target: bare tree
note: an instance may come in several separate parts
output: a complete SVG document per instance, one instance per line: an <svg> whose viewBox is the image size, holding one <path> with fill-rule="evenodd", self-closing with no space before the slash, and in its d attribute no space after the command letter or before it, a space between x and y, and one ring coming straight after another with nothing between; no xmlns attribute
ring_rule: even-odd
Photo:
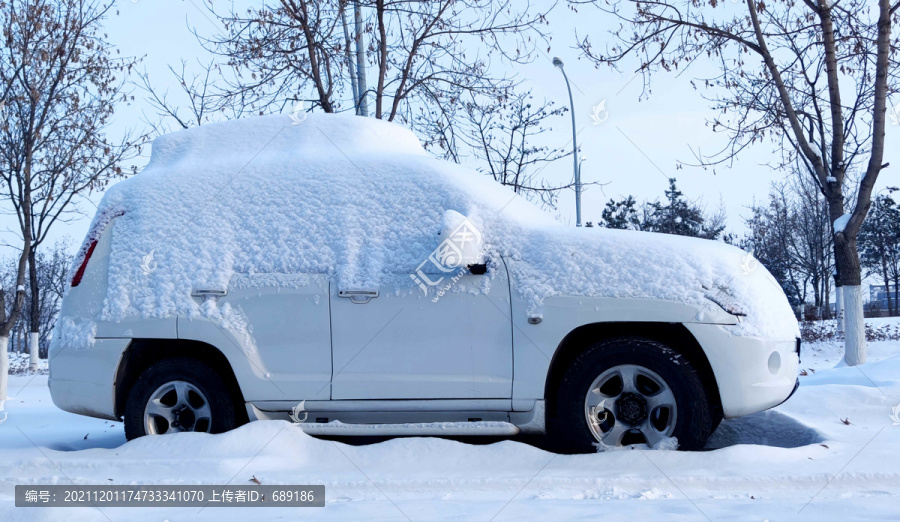
<svg viewBox="0 0 900 522"><path fill-rule="evenodd" d="M57 319L61 301L67 285L67 278L73 259L71 243L67 237L56 242L50 247L36 253L37 278L40 294L38 298L39 316L37 327L39 334L40 358L47 358L47 350L51 333ZM33 329L32 323L33 317L29 314L21 315L10 333L10 351L27 352L27 343L23 342L27 333ZM7 288L14 286L18 256L11 256L0 259L0 285ZM30 285L26 285L24 308L29 310L34 299ZM4 304L7 311L12 309L14 294Z"/></svg>
<svg viewBox="0 0 900 522"><path fill-rule="evenodd" d="M589 2L618 19L617 28L611 31L613 42L605 51L597 51L588 37L579 39L584 55L598 64L616 66L629 56L637 58L647 86L653 73L684 68L697 59L708 59L719 71L714 77L698 79L719 116L712 121L713 128L728 133L729 145L715 156L697 156L703 166L729 162L749 146L765 139L771 140L781 157L776 166L789 167L799 163L825 197L832 226L838 285L844 289L847 313L845 359L850 366L866 361L860 266L856 237L870 206L871 189L883 167L885 114L888 97L898 92L897 41L889 36L900 4L878 0L875 16L865 0L805 0L801 3L784 0L745 0L743 7L714 0L704 3L689 0L613 0L609 2ZM848 174L856 170L861 174L854 201L847 201L854 188Z"/></svg>
<svg viewBox="0 0 900 522"><path fill-rule="evenodd" d="M787 181L773 183L766 204L750 206L751 216L744 220L749 232L739 242L740 246L752 252L780 283L792 305L804 305L809 303L809 294L812 293L812 304L819 317L826 318L829 314L829 306L833 268L833 250L831 228L827 215L827 204L812 181L806 177L794 176Z"/></svg>
<svg viewBox="0 0 900 522"><path fill-rule="evenodd" d="M815 185L809 177L794 176L791 181L780 187L781 196L788 206L789 216L787 224L790 241L788 252L794 265L805 277L813 292L813 303L817 310L822 310L824 317L830 298L831 277L833 270L833 244L830 224L828 219L827 204Z"/></svg>
<svg viewBox="0 0 900 522"><path fill-rule="evenodd" d="M222 59L223 77L217 93L221 106L235 106L262 113L277 112L303 97L301 93L308 88L314 91L311 101L325 112L334 112L338 109L336 99L342 88L342 73L340 66L346 59L341 53L346 45L342 31L342 15L346 7L345 3L338 0L309 1L305 0L272 0L239 12L233 6L224 11L217 9L212 1L206 1L208 10L223 23L224 33L208 36L197 34L197 38L205 48Z"/></svg>
<svg viewBox="0 0 900 522"><path fill-rule="evenodd" d="M453 117L461 122L455 126L462 128L458 140L466 145L466 150L471 150L480 170L500 183L529 198L539 198L544 205L554 207L556 196L560 191L574 186L574 181L560 185L552 185L542 180L535 179L540 170L549 163L561 158L569 156L571 152L533 144L534 137L550 130L549 120L566 112L567 108L554 108L552 102L536 102L530 91L515 93L501 103L491 105L470 92L468 101L461 103L460 114ZM460 146L454 146L453 151L459 150ZM440 149L449 148L441 144ZM459 162L462 158L452 158Z"/></svg>
<svg viewBox="0 0 900 522"><path fill-rule="evenodd" d="M22 248L16 285L18 294L24 285L26 261L31 267L30 273L32 301L30 346L33 366L37 363L40 315L40 300L35 252L55 223L69 219L78 211L76 203L79 196L101 188L112 178L124 175L120 164L139 152L130 134L113 143L105 137L105 131L117 103L124 101L127 95L123 90L124 80L116 77L127 75L135 61L116 57L103 32L102 22L113 4L84 0L25 0L0 4L0 23L6 40L0 63L0 84L10 85L4 100L6 113L0 128L1 151L0 174L5 194L19 221ZM16 323L24 296L23 291L8 315L0 316L0 344L5 358L10 328Z"/></svg>
<svg viewBox="0 0 900 522"><path fill-rule="evenodd" d="M547 24L546 15L553 6L538 11L527 2L513 2L509 0L443 0L428 2L411 2L407 0L376 0L374 4L377 38L375 63L378 71L377 85L374 91L376 117L392 121L404 112L404 107L415 102L440 106L457 101L461 90L468 93L478 93L490 96L502 96L512 83L508 77L497 73L492 61L509 63L527 63L534 59L537 44L548 41L541 28Z"/></svg>
<svg viewBox="0 0 900 522"><path fill-rule="evenodd" d="M171 66L168 67L171 74L176 80L179 86L178 99L173 101L168 90L161 90L154 87L149 75L146 71L139 74L137 85L147 93L147 103L156 113L152 115L144 114L144 121L152 130L152 134L161 135L172 131L173 127L183 129L208 123L223 115L227 118L238 118L249 108L242 103L227 103L217 93L216 82L221 74L221 68L213 62L203 63L198 61L196 70L189 71L186 61L182 60L180 71Z"/></svg>
<svg viewBox="0 0 900 522"><path fill-rule="evenodd" d="M749 232L738 243L741 247L751 252L772 274L782 287L791 305L800 305L806 302L808 287L808 279L798 268L792 253L792 246L794 242L792 224L792 203L783 185L773 187L766 204L755 204L750 207L751 215L744 221Z"/></svg>
<svg viewBox="0 0 900 522"><path fill-rule="evenodd" d="M544 121L563 112L545 103L533 107L525 100L531 97L514 78L495 71L494 63L524 63L535 59L537 47L549 41L542 31L548 10L509 0L443 0L431 2L402 0L329 0L318 2L303 0L272 0L242 11L206 4L226 29L218 35L196 35L203 46L223 62L201 65L192 76L183 64L180 72L172 70L183 92L181 105L153 86L145 74L142 85L159 117L183 128L221 117L238 117L243 114L278 112L303 100L328 113L352 109L357 115L368 115L371 97L374 118L403 122L419 134L428 150L453 161L475 158L480 169L502 182L552 205L559 191L573 184L559 186L533 180L538 165L566 156L545 147L535 146L529 141L545 126ZM374 86L368 87L366 67L373 68ZM355 27L352 36L348 19L352 8ZM354 102L348 105L342 96L349 90Z"/></svg>
<svg viewBox="0 0 900 522"><path fill-rule="evenodd" d="M467 94L483 95L485 100L503 101L515 83L512 78L495 72L492 62L525 63L534 59L537 45L548 40L542 31L549 9L536 10L530 4L491 0L441 0L432 2L401 0L373 0L354 2L354 18L357 22L353 40L358 44L368 38L371 43L366 49L357 46L357 83L352 82L352 54L348 52L349 33L344 22L350 4L344 1L273 0L241 12L217 10L210 1L206 5L227 29L221 34L197 37L206 49L225 60L222 66L230 71L218 92L225 104L236 104L263 112L276 112L303 97L302 92L312 90L311 102L326 112L346 110L341 100L349 79L351 88L357 84L359 101L371 95L374 102L373 117L428 128L425 120L442 119L445 125L452 125L451 108ZM366 87L364 67L359 67L360 60L376 70L374 87ZM359 113L367 112L366 104L360 103ZM437 110L419 111L423 106ZM357 111L357 99L350 105Z"/></svg>

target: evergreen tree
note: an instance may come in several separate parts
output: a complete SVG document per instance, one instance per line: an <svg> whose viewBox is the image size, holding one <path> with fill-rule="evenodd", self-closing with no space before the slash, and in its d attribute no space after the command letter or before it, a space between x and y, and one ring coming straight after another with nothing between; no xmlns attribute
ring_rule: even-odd
<svg viewBox="0 0 900 522"><path fill-rule="evenodd" d="M639 230L710 239L719 239L725 228L725 217L722 209L713 214L707 214L699 203L688 201L677 187L675 178L669 178L669 187L665 192L665 199L661 201L645 202L639 206L632 195L618 201L611 199L602 212L600 225L607 228Z"/></svg>
<svg viewBox="0 0 900 522"><path fill-rule="evenodd" d="M629 196L617 202L611 198L602 212L600 225L607 228L622 229L641 230L641 225L636 202L633 196Z"/></svg>
<svg viewBox="0 0 900 522"><path fill-rule="evenodd" d="M887 306L889 314L893 315L898 309L898 304L895 297L897 292L894 287L894 296L891 295L891 280L895 281L896 287L896 275L900 270L900 208L890 195L877 195L870 211L870 218L863 223L859 235L859 247L861 265L866 271L867 275L876 275L883 281L887 295Z"/></svg>

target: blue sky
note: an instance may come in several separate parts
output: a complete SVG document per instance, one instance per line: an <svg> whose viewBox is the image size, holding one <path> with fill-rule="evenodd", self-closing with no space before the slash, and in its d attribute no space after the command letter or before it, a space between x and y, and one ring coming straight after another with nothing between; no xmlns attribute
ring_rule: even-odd
<svg viewBox="0 0 900 522"><path fill-rule="evenodd" d="M724 146L726 136L714 133L704 123L714 113L688 81L701 71L704 63L684 75L664 74L655 77L650 98L639 102L643 82L625 67L622 72L593 68L574 47L576 22L579 34L588 34L599 44L605 37L605 26L610 20L591 8L583 7L577 15L562 7L550 17L551 51L531 64L510 70L534 90L534 96L567 105L567 93L561 73L551 65L551 56L561 56L573 86L576 126L583 155L587 158L582 171L583 180L604 182L604 187L590 187L583 196L583 220L597 222L606 200L631 194L640 199L661 197L669 177L677 177L680 189L690 198L700 198L712 210L722 202L727 210L729 230L743 232L742 216L748 215L747 206L765 199L771 182L784 176L763 165L773 152L767 142L744 153L733 167L708 170L687 167L676 171L676 161L692 162L691 148L711 152ZM215 30L218 22L204 11L201 0L118 0L118 15L111 15L106 24L109 38L125 55L145 57L141 65L156 85L170 85L174 82L166 66L209 59L189 30L189 26L204 34ZM135 89L136 101L118 111L111 133L142 126L141 113L150 112L140 91ZM889 125L887 131L888 151L886 160L896 166L883 171L878 187L896 184L896 170L900 168L900 154L890 144L900 139L900 126ZM559 147L571 142L571 121L568 115L553 122L552 129L540 137L544 144ZM70 235L77 245L86 232L93 206L88 201L81 205L88 217L60 225L50 238ZM563 158L544 169L540 174L555 183L572 179L572 160ZM574 192L561 194L557 214L561 221L574 225ZM592 108L605 100L608 118L597 126L591 118ZM11 216L0 216L4 236L17 228ZM101 194L94 194L91 199L98 201Z"/></svg>

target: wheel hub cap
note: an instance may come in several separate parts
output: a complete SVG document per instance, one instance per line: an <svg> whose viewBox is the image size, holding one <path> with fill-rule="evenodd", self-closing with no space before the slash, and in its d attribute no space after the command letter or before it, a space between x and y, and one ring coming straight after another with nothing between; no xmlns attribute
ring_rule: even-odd
<svg viewBox="0 0 900 522"><path fill-rule="evenodd" d="M195 422L195 416L192 410L188 406L174 412L174 419L173 426L182 428L189 431L193 426Z"/></svg>
<svg viewBox="0 0 900 522"><path fill-rule="evenodd" d="M616 402L617 418L630 425L634 426L640 423L647 418L647 401L635 394L631 393L623 393Z"/></svg>

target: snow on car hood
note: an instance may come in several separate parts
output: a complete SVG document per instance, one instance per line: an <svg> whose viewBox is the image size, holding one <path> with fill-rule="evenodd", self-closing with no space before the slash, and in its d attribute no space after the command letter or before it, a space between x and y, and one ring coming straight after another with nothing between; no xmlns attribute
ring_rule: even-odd
<svg viewBox="0 0 900 522"><path fill-rule="evenodd" d="M158 317L206 315L217 319L221 325L240 332L244 327L239 312L207 301L201 308L189 295L193 289L227 289L236 275L330 274L340 288L377 288L400 274L406 280L439 245L448 210L463 214L479 229L494 253L506 257L517 290L527 299L529 313L538 313L547 298L560 295L662 299L689 303L701 307L714 306L707 295L728 296L748 314L740 324L729 327L737 334L787 339L798 335L797 323L783 293L766 270L739 249L717 242L656 234L603 229L567 227L482 174L431 158L410 131L392 123L352 116L312 114L302 121L278 115L207 125L163 136L154 141L151 161L141 173L108 189L94 218L118 212L111 241L108 294L99 320L117 321L131 315ZM154 269L147 270L149 255Z"/></svg>

